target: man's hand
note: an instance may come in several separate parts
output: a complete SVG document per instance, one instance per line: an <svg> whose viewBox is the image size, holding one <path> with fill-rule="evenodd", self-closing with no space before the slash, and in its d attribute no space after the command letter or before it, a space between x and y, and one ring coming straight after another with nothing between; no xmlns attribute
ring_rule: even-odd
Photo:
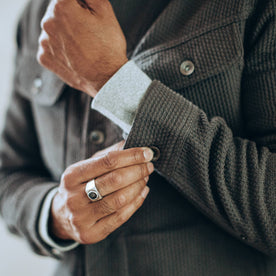
<svg viewBox="0 0 276 276"><path fill-rule="evenodd" d="M153 152L147 148L135 148L122 150L123 144L122 142L96 155L91 158L77 163L67 168L63 175L59 189L52 202L51 215L51 223L50 228L53 235L58 238L73 240L83 244L91 244L96 243L104 239L129 219L140 207L143 203L149 191L147 184L149 175L153 172L154 168L150 162L153 157ZM104 198L96 202L91 202L88 198L85 192L86 183L92 179L95 179L96 188Z"/></svg>
<svg viewBox="0 0 276 276"><path fill-rule="evenodd" d="M39 41L39 48L37 56L38 62L43 66L54 72L65 82L71 86L88 94L94 98L98 91L127 61L126 50L126 40L109 1L105 0L85 0L90 9L86 9L80 6L77 0L52 0L49 5L46 13L41 23L42 31Z"/></svg>

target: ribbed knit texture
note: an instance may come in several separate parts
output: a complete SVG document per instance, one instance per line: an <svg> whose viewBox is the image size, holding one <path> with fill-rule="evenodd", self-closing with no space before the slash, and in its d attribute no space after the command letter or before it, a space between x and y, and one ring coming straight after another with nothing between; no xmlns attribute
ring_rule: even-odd
<svg viewBox="0 0 276 276"><path fill-rule="evenodd" d="M162 157L155 163L156 171L151 177L149 183L151 191L142 208L123 226L100 243L89 246L81 246L65 254L61 260L57 275L130 276L177 276L181 275L240 276L274 276L276 272L276 235L275 231L276 215L276 92L276 62L275 0L184 0L171 0L166 8L164 3L152 15L146 25L138 24L140 16L143 20L148 17L140 9L134 22L126 19L127 7L114 0L112 3L129 41L129 56L154 80L142 101L129 136L126 146L158 146ZM35 61L35 57L40 29L39 22L48 1L33 0L19 24L17 67L15 79L15 88L4 131L1 137L0 157L1 165L0 175L1 211L11 230L24 236L36 252L44 255L55 256L49 247L40 240L37 231L37 221L41 203L47 191L57 184L62 173L67 166L82 159L90 157L93 153L118 141L121 137L120 130L100 114L91 110L89 97L67 87L62 91L62 83L51 73L41 68ZM104 144L96 145L89 140L89 133L94 130L101 130L106 136ZM42 74L43 85L40 95L31 95L31 85L37 74ZM187 59L194 63L195 72L189 76L180 74L180 64ZM124 4L135 9L140 3L124 0ZM142 31L136 38L131 28ZM136 15L132 9L129 14Z"/></svg>
<svg viewBox="0 0 276 276"><path fill-rule="evenodd" d="M160 148L161 158L156 164L157 170L166 178L191 202L202 212L228 232L252 246L269 254L276 255L276 214L275 210L276 196L276 165L275 161L276 121L276 92L275 63L276 57L275 1L267 1L266 5L262 5L261 14L253 17L255 31L248 29L245 57L242 61L241 42L237 37L237 25L228 25L211 33L198 38L201 44L196 43L197 38L179 45L175 48L163 48L150 50L146 53L141 53L141 66L151 77L155 76L159 79L165 79L165 83L176 90L186 98L180 96L159 82L155 82L148 90L140 107L127 143L127 147L151 145ZM184 77L177 73L177 62L192 58L195 64L195 73L190 77ZM173 61L173 67L165 68L168 61ZM224 66L228 66L226 74L220 74ZM243 79L240 79L243 64L245 69ZM242 91L238 86L242 80ZM258 27L267 24L265 29ZM208 74L209 80L203 80ZM196 105L192 105L187 99L192 101ZM170 35L161 38L166 40ZM243 138L254 139L254 142ZM196 83L200 77L202 82ZM139 64L140 55L136 60ZM220 45L216 45L219 40Z"/></svg>

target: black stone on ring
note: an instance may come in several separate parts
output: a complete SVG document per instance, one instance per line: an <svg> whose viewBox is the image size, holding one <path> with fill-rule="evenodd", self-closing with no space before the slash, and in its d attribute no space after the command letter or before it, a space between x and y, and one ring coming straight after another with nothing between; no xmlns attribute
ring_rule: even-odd
<svg viewBox="0 0 276 276"><path fill-rule="evenodd" d="M89 193L87 194L90 199L92 200L96 200L98 198L98 194L93 191L89 191L91 192L87 192Z"/></svg>
<svg viewBox="0 0 276 276"><path fill-rule="evenodd" d="M95 186L95 181L93 178L91 181L87 182L85 189L85 191L87 195L88 198L93 202L97 201L102 199L102 197L97 189L96 184Z"/></svg>

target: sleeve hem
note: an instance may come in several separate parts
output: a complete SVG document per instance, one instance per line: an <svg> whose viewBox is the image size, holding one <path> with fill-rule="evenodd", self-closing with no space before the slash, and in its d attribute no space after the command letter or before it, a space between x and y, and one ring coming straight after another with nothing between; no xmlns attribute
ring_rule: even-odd
<svg viewBox="0 0 276 276"><path fill-rule="evenodd" d="M77 242L64 242L67 244L57 244L50 236L48 232L49 213L50 211L51 205L53 198L57 191L56 187L49 192L44 201L42 207L39 218L39 228L38 228L41 239L56 252L57 251L62 252L66 252L71 250L75 248L79 245Z"/></svg>
<svg viewBox="0 0 276 276"><path fill-rule="evenodd" d="M179 147L182 147L185 140L190 132L192 124L200 109L194 105L183 97L162 84L160 81L153 81L148 89L146 94L141 102L130 133L126 142L126 147L153 146L159 148L161 154L159 159L156 163L156 169L161 172L165 172L166 176L170 177L173 173L179 157ZM172 145L168 151L167 144ZM163 133L165 129L166 133Z"/></svg>

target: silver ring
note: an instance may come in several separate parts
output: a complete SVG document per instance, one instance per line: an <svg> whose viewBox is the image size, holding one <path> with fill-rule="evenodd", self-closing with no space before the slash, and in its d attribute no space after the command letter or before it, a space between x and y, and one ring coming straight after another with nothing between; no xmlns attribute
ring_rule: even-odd
<svg viewBox="0 0 276 276"><path fill-rule="evenodd" d="M93 178L91 181L87 182L85 189L85 191L87 195L88 198L93 202L97 201L102 199L102 197L98 190L97 189L96 184L95 186L95 181Z"/></svg>

